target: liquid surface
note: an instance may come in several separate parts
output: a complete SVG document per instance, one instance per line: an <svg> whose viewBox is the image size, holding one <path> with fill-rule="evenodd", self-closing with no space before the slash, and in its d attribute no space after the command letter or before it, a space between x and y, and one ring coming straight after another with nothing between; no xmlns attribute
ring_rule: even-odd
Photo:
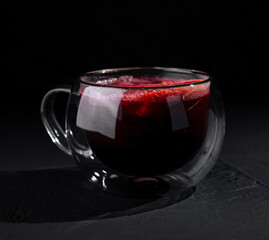
<svg viewBox="0 0 269 240"><path fill-rule="evenodd" d="M172 79L157 77L143 77L139 78L127 75L123 76L122 76L115 78L111 78L103 80L98 81L92 84L107 86L124 87L134 88L153 87L164 87L182 85L190 84L200 82L204 80L200 79L191 79L187 80L181 79Z"/></svg>
<svg viewBox="0 0 269 240"><path fill-rule="evenodd" d="M96 118L88 121L97 121L96 128L85 129L88 142L97 158L107 166L122 173L137 176L153 176L167 173L177 169L183 166L190 161L199 149L201 145L206 131L209 106L209 83L195 84L202 81L201 79L179 80L146 77L140 79L127 76L123 76L116 79L109 79L96 82L96 84L100 85L116 87L129 87L129 89L107 88L99 87L105 89L100 93L96 94L97 90L91 89L87 92L84 85L81 88L81 94L88 94L91 98L89 102L95 102L94 108L96 113ZM112 116L105 114L99 114L108 106ZM192 85L178 87L179 84L190 84ZM161 88L169 86L173 88ZM87 88L93 88L88 85ZM93 96L95 93L97 97Z"/></svg>

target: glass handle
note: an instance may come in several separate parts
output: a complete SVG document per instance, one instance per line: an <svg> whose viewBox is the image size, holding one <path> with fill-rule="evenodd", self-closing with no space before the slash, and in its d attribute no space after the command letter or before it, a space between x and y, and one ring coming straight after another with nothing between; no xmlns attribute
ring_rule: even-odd
<svg viewBox="0 0 269 240"><path fill-rule="evenodd" d="M41 117L46 130L54 144L58 147L64 152L69 155L72 155L68 145L67 139L67 135L60 125L59 124L55 116L54 109L55 97L56 97L58 93L62 92L70 94L71 92L71 86L63 86L65 87L61 87L53 89L46 93L46 94L43 98L41 104Z"/></svg>

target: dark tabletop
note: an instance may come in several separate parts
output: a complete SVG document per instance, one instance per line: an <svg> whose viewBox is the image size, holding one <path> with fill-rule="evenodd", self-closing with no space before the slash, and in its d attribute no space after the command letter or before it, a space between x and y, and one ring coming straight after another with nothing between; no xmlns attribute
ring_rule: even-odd
<svg viewBox="0 0 269 240"><path fill-rule="evenodd" d="M226 104L227 133L221 155L217 163L204 180L198 184L195 191L184 192L173 202L167 203L165 199L154 200L150 199L126 199L114 196L107 196L101 192L86 190L81 184L81 177L72 159L59 151L50 141L39 119L25 120L19 125L3 120L6 127L1 129L0 202L0 239L129 239L269 239L269 149L268 145L269 127L269 112L268 106L249 101Z"/></svg>

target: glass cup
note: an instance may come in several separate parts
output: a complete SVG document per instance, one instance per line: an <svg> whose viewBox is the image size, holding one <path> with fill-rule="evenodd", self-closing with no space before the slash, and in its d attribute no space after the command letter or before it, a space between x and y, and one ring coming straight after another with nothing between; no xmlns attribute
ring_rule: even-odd
<svg viewBox="0 0 269 240"><path fill-rule="evenodd" d="M224 110L220 93L212 79L207 73L193 70L174 68L146 67L137 68L108 69L90 72L79 77L72 87L56 88L50 91L44 96L41 106L41 116L46 129L53 142L66 153L73 156L87 182L91 186L96 186L108 192L130 196L164 195L194 186L205 177L216 161L222 146L225 130ZM54 104L55 96L62 91L70 94L66 110L65 129L61 128L54 115Z"/></svg>

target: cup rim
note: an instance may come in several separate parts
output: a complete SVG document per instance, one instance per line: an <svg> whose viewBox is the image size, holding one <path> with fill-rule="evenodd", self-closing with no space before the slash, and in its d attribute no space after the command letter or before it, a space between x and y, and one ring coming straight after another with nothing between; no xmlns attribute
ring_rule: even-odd
<svg viewBox="0 0 269 240"><path fill-rule="evenodd" d="M153 89L174 88L190 86L203 84L211 81L211 75L203 71L191 69L183 68L161 67L125 67L123 68L112 68L96 70L87 72L83 74L79 77L79 81L84 84L91 85L89 86L104 87L112 88L131 89ZM131 71L137 71L142 70L161 71L165 72L174 73L196 74L205 77L204 78L198 78L203 80L202 81L191 83L178 84L170 86L143 86L145 87L137 86L117 86L100 84L88 81L84 81L85 77L93 75L100 75L104 74L122 72L124 75L124 72Z"/></svg>

